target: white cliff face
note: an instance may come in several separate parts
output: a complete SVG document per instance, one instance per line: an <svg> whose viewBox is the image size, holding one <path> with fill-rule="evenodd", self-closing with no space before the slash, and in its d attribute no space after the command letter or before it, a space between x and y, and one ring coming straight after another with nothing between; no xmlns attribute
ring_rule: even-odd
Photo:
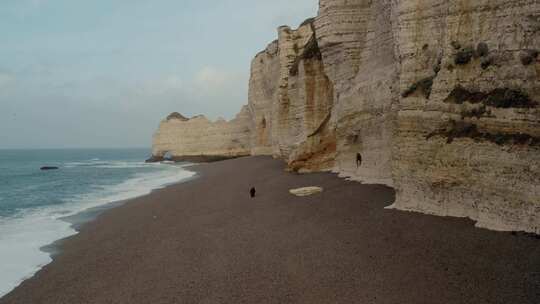
<svg viewBox="0 0 540 304"><path fill-rule="evenodd" d="M503 230L523 230L540 233L540 110L540 66L537 58L525 65L519 57L540 49L540 1L399 1L395 7L399 41L397 56L401 59L399 85L401 91L395 139L393 147L393 177L397 191L396 208L444 215L469 217L477 221L479 226Z"/></svg>
<svg viewBox="0 0 540 304"><path fill-rule="evenodd" d="M251 73L249 87L249 108L251 116L251 132L250 139L251 153L254 155L272 155L273 150L272 146L272 128L273 124L272 117L272 106L277 99L280 75L280 67L278 55L278 40L270 43L266 49L258 54L253 60L251 64Z"/></svg>
<svg viewBox="0 0 540 304"><path fill-rule="evenodd" d="M256 57L252 65L249 105L254 119L259 123L254 123L255 128L252 134L253 154L270 154L285 159L291 169L304 172L331 169L334 163L335 145L335 137L329 126L334 97L333 87L324 71L321 54L315 34L312 20L306 20L296 31L286 26L278 28L278 39ZM265 143L265 148L261 151L259 143ZM262 126L266 126L264 133Z"/></svg>
<svg viewBox="0 0 540 304"><path fill-rule="evenodd" d="M211 131L224 133L227 140L198 143L177 137L193 138L192 131L186 131L186 124L164 122L156 135L158 151L173 151L178 155L208 152L217 153L244 153L270 155L284 159L291 170L302 172L331 170L355 181L385 184L396 188L397 196L394 208L443 215L467 217L477 221L479 226L502 230L521 230L540 233L540 58L540 3L536 0L492 1L444 0L320 0L319 16L305 21L297 30L285 26L278 29L278 38L252 61L248 107L235 127ZM238 135L240 146L230 144ZM184 131L174 131L181 125Z"/></svg>
<svg viewBox="0 0 540 304"><path fill-rule="evenodd" d="M342 176L366 183L378 183L392 186L392 145L398 97L396 84L398 79L398 61L395 54L396 42L392 21L393 13L390 1L335 1L321 0L320 5L320 12L315 22L316 32L323 57L324 69L335 86L335 105L332 117L336 134L337 148L334 170ZM361 167L356 163L358 153L362 159Z"/></svg>
<svg viewBox="0 0 540 304"><path fill-rule="evenodd" d="M159 159L167 154L178 160L209 160L245 156L250 154L249 135L250 137L250 117L247 107L244 107L240 113L232 121L219 120L215 122L210 121L203 116L198 116L188 119L177 115L173 115L161 122L159 129L154 135L153 146L153 156Z"/></svg>

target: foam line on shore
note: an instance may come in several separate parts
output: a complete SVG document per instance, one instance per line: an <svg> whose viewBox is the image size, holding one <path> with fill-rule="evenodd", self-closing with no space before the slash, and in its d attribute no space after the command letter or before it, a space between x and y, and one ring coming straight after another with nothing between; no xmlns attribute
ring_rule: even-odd
<svg viewBox="0 0 540 304"><path fill-rule="evenodd" d="M137 174L133 177L119 184L96 189L96 191L79 195L59 205L42 207L23 211L11 217L0 217L0 260L10 262L0 264L0 297L4 295L16 287L23 281L32 276L44 266L51 262L54 252L50 245L59 240L77 234L77 230L82 223L92 220L103 210L116 205L115 203L142 196L148 194L152 191L169 185L188 180L194 177L196 173L183 169L183 166L168 166L167 169L157 172ZM114 166L127 165L125 164L107 164ZM126 164L133 167L133 164Z"/></svg>

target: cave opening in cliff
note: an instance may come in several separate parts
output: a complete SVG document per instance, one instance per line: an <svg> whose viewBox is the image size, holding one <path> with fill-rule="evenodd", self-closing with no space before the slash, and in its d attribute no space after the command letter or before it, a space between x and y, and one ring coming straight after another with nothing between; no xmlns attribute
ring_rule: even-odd
<svg viewBox="0 0 540 304"><path fill-rule="evenodd" d="M173 156L171 152L167 151L163 154L163 159L167 161L169 161L173 159Z"/></svg>

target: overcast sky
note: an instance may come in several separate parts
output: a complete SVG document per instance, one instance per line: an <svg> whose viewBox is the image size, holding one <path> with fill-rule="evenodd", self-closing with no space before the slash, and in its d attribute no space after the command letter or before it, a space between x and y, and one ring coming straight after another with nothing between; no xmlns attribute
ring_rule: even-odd
<svg viewBox="0 0 540 304"><path fill-rule="evenodd" d="M276 28L284 23L296 27L304 20L317 12L318 0L32 0L0 0L0 148L128 147L150 147L152 135L161 120L170 112L177 111L187 116L202 114L213 119L221 116L230 120L246 102L250 60L254 55L277 37Z"/></svg>

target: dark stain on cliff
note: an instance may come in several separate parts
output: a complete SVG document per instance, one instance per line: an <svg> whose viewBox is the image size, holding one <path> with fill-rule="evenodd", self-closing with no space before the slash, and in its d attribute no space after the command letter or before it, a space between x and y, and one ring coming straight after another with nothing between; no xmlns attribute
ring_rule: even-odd
<svg viewBox="0 0 540 304"><path fill-rule="evenodd" d="M438 130L433 132L426 136L426 140L436 136L440 136L447 139L447 144L451 143L458 138L469 138L475 140L476 142L485 141L491 142L500 145L523 145L540 147L540 137L536 137L525 133L511 133L499 132L495 133L485 132L480 132L477 126L473 123L462 121L451 121L448 127L444 130Z"/></svg>
<svg viewBox="0 0 540 304"><path fill-rule="evenodd" d="M537 58L539 54L538 50L525 50L520 53L520 60L522 64L526 66L532 64Z"/></svg>
<svg viewBox="0 0 540 304"><path fill-rule="evenodd" d="M322 132L322 131L326 126L331 117L331 112L329 112L326 116L325 118L320 124L317 129L307 136L308 138L311 137L312 137Z"/></svg>
<svg viewBox="0 0 540 304"><path fill-rule="evenodd" d="M303 51L295 60L292 65L290 69L290 75L295 76L298 74L300 62L304 60L308 60L312 59L317 60L322 60L322 55L316 39L315 35L313 35L305 46Z"/></svg>
<svg viewBox="0 0 540 304"><path fill-rule="evenodd" d="M536 101L530 99L530 97L525 93L515 89L505 88L497 88L487 93L468 90L460 86L455 87L444 101L447 103L462 104L465 102L474 103L472 104L481 103L485 105L498 108L531 108L539 105Z"/></svg>
<svg viewBox="0 0 540 304"><path fill-rule="evenodd" d="M480 42L477 46L475 54L476 57L484 57L488 55L489 53L489 48L487 44L483 42Z"/></svg>
<svg viewBox="0 0 540 304"><path fill-rule="evenodd" d="M461 113L461 117L463 118L470 117L474 117L479 118L483 116L485 115L483 114L490 113L486 110L486 106L484 105L483 105L478 108L470 109L463 110Z"/></svg>
<svg viewBox="0 0 540 304"><path fill-rule="evenodd" d="M481 67L484 71L486 69L493 64L494 60L495 59L491 56L486 56L481 59Z"/></svg>
<svg viewBox="0 0 540 304"><path fill-rule="evenodd" d="M489 93L486 101L486 105L501 108L531 108L536 106L538 102L531 100L527 94L517 90L505 88L497 88Z"/></svg>
<svg viewBox="0 0 540 304"><path fill-rule="evenodd" d="M453 89L449 95L445 100L445 102L449 103L460 104L464 103L466 101L472 103L478 103L485 99L486 97L484 93L470 91L458 85Z"/></svg>
<svg viewBox="0 0 540 304"><path fill-rule="evenodd" d="M462 49L461 48L461 44L460 43L456 41L452 41L451 44L452 47L456 50Z"/></svg>
<svg viewBox="0 0 540 304"><path fill-rule="evenodd" d="M433 70L436 76L440 72L442 63L442 55L439 55L439 56L435 65L433 68Z"/></svg>
<svg viewBox="0 0 540 304"><path fill-rule="evenodd" d="M419 90L424 96L424 97L429 98L430 96L435 76L431 76L422 79L412 84L407 90L402 93L402 97L404 98L408 97L414 93Z"/></svg>
<svg viewBox="0 0 540 304"><path fill-rule="evenodd" d="M455 55L454 59L454 63L457 65L464 65L469 63L475 54L475 52L474 48L470 47L465 47L467 48L460 49Z"/></svg>

